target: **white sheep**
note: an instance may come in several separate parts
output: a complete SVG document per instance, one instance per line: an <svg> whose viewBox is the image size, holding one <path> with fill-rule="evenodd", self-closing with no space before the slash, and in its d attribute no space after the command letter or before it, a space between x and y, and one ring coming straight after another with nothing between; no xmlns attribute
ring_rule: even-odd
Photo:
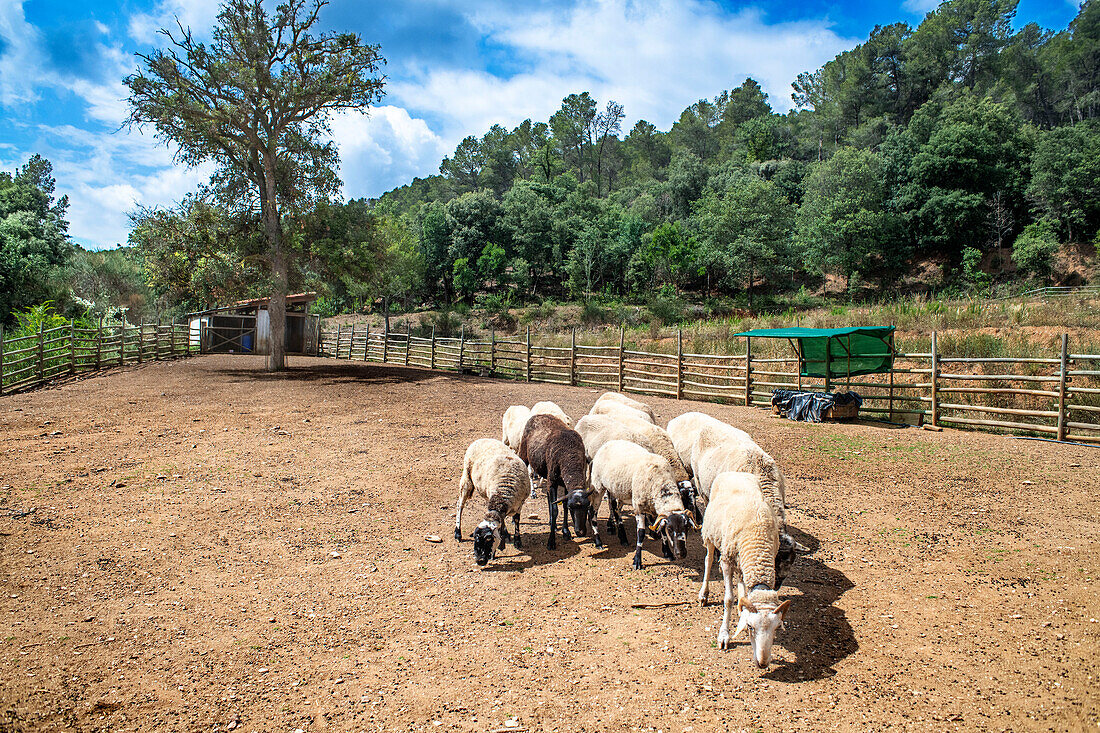
<svg viewBox="0 0 1100 733"><path fill-rule="evenodd" d="M518 451L519 446L525 426L532 413L530 409L521 405L514 405L507 408L502 417L502 441L514 451Z"/></svg>
<svg viewBox="0 0 1100 733"><path fill-rule="evenodd" d="M666 459L671 467L686 507L692 507L692 485L689 472L676 451L671 439L664 429L631 415L618 412L612 415L600 414L585 416L578 421L576 429L584 441L586 454L591 461L597 452L607 441L616 439L632 441L645 449Z"/></svg>
<svg viewBox="0 0 1100 733"><path fill-rule="evenodd" d="M527 467L513 451L501 441L484 438L473 441L465 453L456 512L455 539L461 541L461 519L464 506L475 490L487 500L487 512L473 535L475 559L478 565L484 566L495 557L497 548L503 549L510 536L504 522L511 515L514 523L514 547L522 548L519 516L523 504L531 493L531 483Z"/></svg>
<svg viewBox="0 0 1100 733"><path fill-rule="evenodd" d="M781 532L786 526L785 501L786 486L784 477L775 460L768 454L745 432L722 423L717 426L707 425L700 429L693 445L690 462L693 472L696 487L704 503L709 502L714 479L722 473L733 471L749 472L759 476L761 489L779 521Z"/></svg>
<svg viewBox="0 0 1100 733"><path fill-rule="evenodd" d="M745 628L749 629L753 658L758 667L765 668L770 664L772 648L776 632L783 623L790 607L790 600L780 603L777 590L775 567L779 541L779 529L775 515L763 497L758 476L745 472L725 472L716 477L712 486L711 502L703 522L702 537L706 553L703 578L698 598L701 605L706 605L709 592L708 584L715 553L719 551L725 589L723 617L717 639L720 649L730 649L733 641ZM728 632L733 602L733 579L737 580L739 622L732 638Z"/></svg>
<svg viewBox="0 0 1100 733"><path fill-rule="evenodd" d="M686 556L686 533L689 527L698 528L693 513L685 509L672 469L667 460L630 441L622 440L610 440L597 451L592 463L590 480L593 492L593 508L597 510L605 494L609 495L609 510L621 543L626 544L627 540L619 508L629 504L635 514L637 527L636 548L633 563L634 569L642 569L641 555L646 529L646 515L656 516L656 521L649 529L662 539L662 550L666 558L675 559Z"/></svg>
<svg viewBox="0 0 1100 733"><path fill-rule="evenodd" d="M596 404L607 402L622 404L645 413L649 421L655 423L655 415L651 406L646 403L636 400L618 392L606 392L597 399Z"/></svg>
<svg viewBox="0 0 1100 733"><path fill-rule="evenodd" d="M686 465L690 466L692 449L700 432L704 427L725 428L736 433L740 433L743 437L751 439L749 434L731 426L711 416L701 412L688 412L670 420L667 425L666 429L681 459Z"/></svg>
<svg viewBox="0 0 1100 733"><path fill-rule="evenodd" d="M540 414L547 414L558 418L568 426L572 428L573 422L569 416L555 403L551 401L541 401L532 406L530 414L533 415Z"/></svg>
<svg viewBox="0 0 1100 733"><path fill-rule="evenodd" d="M629 417L642 420L650 423L654 423L653 419L644 411L616 401L597 401L592 407L589 412L590 415L609 415L615 417Z"/></svg>

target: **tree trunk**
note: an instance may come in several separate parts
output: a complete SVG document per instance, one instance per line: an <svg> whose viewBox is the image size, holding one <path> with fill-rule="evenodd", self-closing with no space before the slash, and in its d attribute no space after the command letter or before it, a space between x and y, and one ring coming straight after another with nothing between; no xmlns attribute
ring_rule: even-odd
<svg viewBox="0 0 1100 733"><path fill-rule="evenodd" d="M289 285L289 268L286 254L283 250L281 220L279 214L276 195L274 160L269 156L265 156L263 161L265 185L260 191L261 206L265 235L268 241L273 279L271 295L268 308L270 325L270 347L266 365L268 371L281 371L285 369L286 297Z"/></svg>

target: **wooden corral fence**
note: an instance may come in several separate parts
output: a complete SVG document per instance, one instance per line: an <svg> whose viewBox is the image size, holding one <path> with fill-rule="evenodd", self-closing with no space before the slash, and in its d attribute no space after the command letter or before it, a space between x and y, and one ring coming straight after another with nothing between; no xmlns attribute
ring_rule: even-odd
<svg viewBox="0 0 1100 733"><path fill-rule="evenodd" d="M583 386L677 398L769 407L773 389L825 390L824 379L798 375L798 357L754 356L752 340L747 338L745 354L690 353L684 350L682 334L677 332L674 351L655 351L627 348L623 330L616 345L580 345L573 331L567 345L533 343L529 328L521 337L477 339L460 337L415 336L407 331L372 330L365 324L321 328L320 356L474 373L493 377ZM894 368L890 373L830 379L830 388L857 391L864 400L861 412L894 421L1016 430L1067 440L1100 444L1100 354L1072 354L1067 334L1062 336L1060 350L1047 357L962 357L941 353L935 333L928 352L915 353L895 350Z"/></svg>
<svg viewBox="0 0 1100 733"><path fill-rule="evenodd" d="M187 323L147 323L136 325L100 322L91 328L74 322L48 328L42 327L35 333L6 337L0 325L0 395L28 389L51 381L112 367L177 358L199 353L197 335L192 334Z"/></svg>

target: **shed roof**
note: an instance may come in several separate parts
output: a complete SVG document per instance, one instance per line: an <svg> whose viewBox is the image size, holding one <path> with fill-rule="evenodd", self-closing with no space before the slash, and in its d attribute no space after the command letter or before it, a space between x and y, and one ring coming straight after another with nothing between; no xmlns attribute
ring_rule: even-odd
<svg viewBox="0 0 1100 733"><path fill-rule="evenodd" d="M892 339L895 326L873 326L826 329L795 327L771 329L757 329L735 334L735 336L789 339L796 348L801 376L824 377L829 378L888 372L892 369L894 356Z"/></svg>

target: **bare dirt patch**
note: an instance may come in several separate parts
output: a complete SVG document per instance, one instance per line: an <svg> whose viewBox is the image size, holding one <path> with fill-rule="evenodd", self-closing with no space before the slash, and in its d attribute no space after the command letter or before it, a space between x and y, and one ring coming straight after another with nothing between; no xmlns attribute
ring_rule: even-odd
<svg viewBox="0 0 1100 733"><path fill-rule="evenodd" d="M798 564L783 593L794 600L788 629L779 633L774 667L762 674L754 668L744 644L725 654L714 648L719 606L631 609L631 603L694 599L702 565L699 545L684 562L665 562L654 542L639 573L614 538L602 553L586 539L545 550L547 509L542 499L527 504L526 552L509 548L484 572L474 566L471 545L451 539L457 480L464 448L476 437L500 435L499 413L509 404L552 399L576 416L597 397L590 389L506 382L358 363L296 358L287 376L266 376L252 357L207 357L155 364L0 400L0 635L0 730L495 730L511 723L529 731L881 730L1096 730L1100 705L1100 604L1096 592L1100 450L948 430L938 433L873 424L811 425L786 422L757 409L652 399L661 419L699 408L752 432L780 461L789 479L790 522L816 553Z"/></svg>

